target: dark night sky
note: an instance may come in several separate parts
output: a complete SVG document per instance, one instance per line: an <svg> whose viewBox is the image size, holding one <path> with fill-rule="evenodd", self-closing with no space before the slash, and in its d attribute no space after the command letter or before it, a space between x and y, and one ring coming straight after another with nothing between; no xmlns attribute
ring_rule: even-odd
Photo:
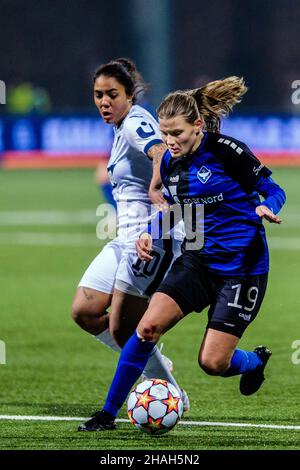
<svg viewBox="0 0 300 470"><path fill-rule="evenodd" d="M171 0L171 6L167 13L170 23L168 33L171 38L170 44L173 67L171 88L176 89L201 85L204 81L223 77L231 74L244 75L250 88L242 108L245 112L254 110L279 112L290 111L291 82L300 78L299 46L300 42L300 2L296 0L253 0L246 2L239 0ZM124 0L6 0L0 0L0 54L1 60L0 77L8 86L28 81L48 89L54 109L75 109L82 110L92 107L92 77L94 69L100 64L114 57L129 56L136 60L136 39L130 26L129 16L130 0ZM147 42L143 46L147 54ZM144 65L138 63L142 72ZM156 66L163 67L163 63Z"/></svg>

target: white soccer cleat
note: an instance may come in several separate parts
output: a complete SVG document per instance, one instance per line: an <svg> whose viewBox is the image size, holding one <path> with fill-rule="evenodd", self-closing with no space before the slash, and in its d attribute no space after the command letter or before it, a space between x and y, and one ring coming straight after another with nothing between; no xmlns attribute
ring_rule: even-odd
<svg viewBox="0 0 300 470"><path fill-rule="evenodd" d="M183 404L183 412L185 413L189 412L190 408L190 401L187 392L183 389L181 389L181 396Z"/></svg>
<svg viewBox="0 0 300 470"><path fill-rule="evenodd" d="M174 369L174 368L172 360L167 357L168 356L162 355L162 361L166 368L171 374ZM141 381L143 381L150 377L148 377L144 374L142 374L141 377Z"/></svg>
<svg viewBox="0 0 300 470"><path fill-rule="evenodd" d="M162 350L164 345L164 343L161 343L159 350L162 355L162 359L164 364L171 374L173 372L174 368L172 360L166 356L162 354Z"/></svg>
<svg viewBox="0 0 300 470"><path fill-rule="evenodd" d="M162 359L164 364L170 373L172 373L174 369L173 363L171 359L164 355L162 355Z"/></svg>

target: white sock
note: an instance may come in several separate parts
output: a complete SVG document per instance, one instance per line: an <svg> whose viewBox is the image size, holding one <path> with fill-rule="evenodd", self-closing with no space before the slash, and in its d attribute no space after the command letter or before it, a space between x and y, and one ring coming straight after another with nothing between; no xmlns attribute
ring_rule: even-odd
<svg viewBox="0 0 300 470"><path fill-rule="evenodd" d="M181 389L177 383L174 377L164 362L162 355L157 346L155 346L147 363L143 372L144 376L149 379L154 378L158 378L167 381L175 386L177 390L181 393ZM108 328L101 333L95 336L96 339L115 351L120 353L121 349L117 344L111 335Z"/></svg>
<svg viewBox="0 0 300 470"><path fill-rule="evenodd" d="M143 372L144 376L149 379L153 378L157 378L168 381L169 383L173 384L180 393L181 395L181 389L177 383L174 377L164 362L162 355L157 346L155 346L147 363Z"/></svg>
<svg viewBox="0 0 300 470"><path fill-rule="evenodd" d="M120 353L121 349L117 344L111 335L108 328L99 334L94 336L96 339L115 351Z"/></svg>

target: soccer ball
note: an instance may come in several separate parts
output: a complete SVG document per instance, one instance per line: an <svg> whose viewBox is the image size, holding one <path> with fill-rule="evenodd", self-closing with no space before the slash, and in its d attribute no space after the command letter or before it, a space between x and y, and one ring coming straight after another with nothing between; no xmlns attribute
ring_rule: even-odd
<svg viewBox="0 0 300 470"><path fill-rule="evenodd" d="M147 379L135 387L130 394L128 400L127 405L128 415L132 424L137 428L146 433L153 435L163 434L171 430L178 422L182 415L183 409L183 405L180 393L174 386L165 380L157 379Z"/></svg>

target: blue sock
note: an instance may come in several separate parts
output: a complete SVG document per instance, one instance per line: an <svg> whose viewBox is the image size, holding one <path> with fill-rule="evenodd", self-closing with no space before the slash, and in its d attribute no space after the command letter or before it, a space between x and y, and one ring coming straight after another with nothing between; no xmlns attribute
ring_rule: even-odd
<svg viewBox="0 0 300 470"><path fill-rule="evenodd" d="M113 197L112 191L112 187L109 181L108 183L103 183L99 185L99 189L108 203L112 205L116 208L116 203Z"/></svg>
<svg viewBox="0 0 300 470"><path fill-rule="evenodd" d="M136 332L133 334L126 343L121 352L117 368L104 405L103 410L111 414L116 417L120 409L125 401L128 394L136 381L142 373L150 356L152 351L156 344L155 342L143 341L138 337Z"/></svg>
<svg viewBox="0 0 300 470"><path fill-rule="evenodd" d="M236 349L233 354L231 361L230 368L221 376L228 377L241 374L255 370L258 366L262 365L262 362L258 355L254 352L244 351L245 350Z"/></svg>

